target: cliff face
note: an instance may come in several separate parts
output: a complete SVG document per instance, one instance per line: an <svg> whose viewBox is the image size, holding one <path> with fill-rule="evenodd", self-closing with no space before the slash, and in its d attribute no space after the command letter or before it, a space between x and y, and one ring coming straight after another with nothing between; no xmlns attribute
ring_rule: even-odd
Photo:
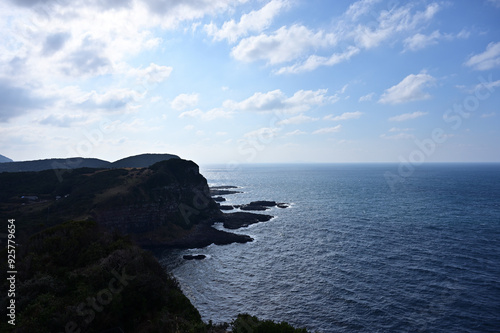
<svg viewBox="0 0 500 333"><path fill-rule="evenodd" d="M28 235L45 227L71 220L94 220L107 229L130 235L140 243L150 245L161 245L188 236L202 225L209 225L222 215L217 204L210 196L207 181L199 172L199 167L193 162L175 158L152 165L148 168L132 169L101 169L49 170L38 172L16 173L0 173L0 211L10 218L16 218L19 230L24 230Z"/></svg>
<svg viewBox="0 0 500 333"><path fill-rule="evenodd" d="M147 169L130 170L121 186L127 187L116 193L115 187L104 192L97 196L98 203L94 206L91 213L93 218L101 225L111 230L116 230L124 234L132 234L137 241L144 245L166 245L170 242L188 235L200 224L209 225L217 218L222 216L217 204L210 196L207 180L199 172L199 168L194 162L177 159L158 163Z"/></svg>

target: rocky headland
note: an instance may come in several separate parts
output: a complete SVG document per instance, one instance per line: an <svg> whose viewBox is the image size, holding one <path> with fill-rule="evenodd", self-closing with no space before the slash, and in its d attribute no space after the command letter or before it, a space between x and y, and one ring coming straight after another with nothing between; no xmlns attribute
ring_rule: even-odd
<svg viewBox="0 0 500 333"><path fill-rule="evenodd" d="M222 186L209 188L207 181L199 172L199 167L194 162L181 159L173 155L165 154L158 155L146 154L128 158L115 162L116 168L98 168L52 169L33 172L0 172L0 209L8 216L13 216L22 221L18 226L19 232L29 234L66 221L95 221L102 227L110 231L127 235L141 246L150 249L181 248L200 248L212 244L223 245L233 243L243 243L253 241L250 236L233 233L213 228L213 223L222 222L226 229L237 229L261 222L269 221L273 216L248 212L266 210L272 207L286 207L286 204L269 201L256 201L248 204L232 206L225 205L232 210L240 208L237 212L224 213L220 203L226 200L223 196L242 192L235 186ZM162 157L166 159L157 162Z"/></svg>
<svg viewBox="0 0 500 333"><path fill-rule="evenodd" d="M230 327L232 332L256 331L269 332L307 332L287 324L261 320L246 314L239 314L233 323L216 325L204 323L200 315L180 289L176 280L164 270L147 249L155 251L173 248L200 248L213 244L247 243L253 240L250 236L214 229L213 224L221 221L225 228L232 230L271 220L271 215L252 213L244 210L264 210L274 206L283 208L287 205L268 201L258 201L239 206L239 211L224 214L219 204L226 199L220 196L240 192L233 186L210 189L195 163L168 155L162 156L148 154L125 159L113 167L98 160L99 167L88 167L97 161L86 161L87 167L79 168L69 162L62 169L53 168L53 160L22 164L39 171L11 172L0 172L0 209L2 215L16 220L16 242L19 247L16 267L20 278L16 293L19 309L15 332L57 332L61 331L88 332L185 332L223 333ZM203 260L204 254L187 255L184 260ZM0 325L0 331L11 329L4 320ZM6 307L7 297L1 297L0 305ZM6 290L9 281L3 280L2 288ZM1 222L3 230L7 230L6 219ZM116 281L123 283L117 288ZM2 268L7 271L4 260Z"/></svg>

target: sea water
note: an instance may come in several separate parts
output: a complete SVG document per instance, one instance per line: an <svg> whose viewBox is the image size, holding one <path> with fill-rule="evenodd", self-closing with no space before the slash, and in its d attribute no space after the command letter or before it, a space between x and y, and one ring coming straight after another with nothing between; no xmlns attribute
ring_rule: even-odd
<svg viewBox="0 0 500 333"><path fill-rule="evenodd" d="M178 280L183 290L206 321L229 322L239 313L248 313L263 319L289 322L296 326L326 332L500 332L500 164L426 164L404 173L397 183L388 182L387 172L399 176L397 164L344 164L282 165L246 165L230 168L221 165L201 167L201 172L211 185L235 185L241 193L225 196L227 205L248 203L257 200L270 200L289 203L289 208L273 208L265 212L276 217L271 220L234 231L252 236L253 242L170 252L162 258L162 263ZM200 261L184 261L183 254L205 254L207 258ZM224 229L219 223L216 228Z"/></svg>

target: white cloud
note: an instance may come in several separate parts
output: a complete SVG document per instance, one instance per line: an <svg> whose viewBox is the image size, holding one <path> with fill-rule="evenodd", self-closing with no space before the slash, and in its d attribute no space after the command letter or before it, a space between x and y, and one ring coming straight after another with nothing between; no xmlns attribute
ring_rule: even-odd
<svg viewBox="0 0 500 333"><path fill-rule="evenodd" d="M334 127L322 128L317 130L312 133L313 134L322 134L335 133L340 131L342 126L340 125L338 125Z"/></svg>
<svg viewBox="0 0 500 333"><path fill-rule="evenodd" d="M324 117L324 120L339 121L353 119L359 119L363 114L363 113L359 111L354 111L356 112L346 112L338 116L328 115Z"/></svg>
<svg viewBox="0 0 500 333"><path fill-rule="evenodd" d="M231 118L236 111L263 112L276 112L284 114L291 114L303 112L308 110L315 106L322 105L326 103L331 103L336 101L335 96L326 96L327 89L320 89L316 91L306 90L300 90L296 92L291 97L287 97L281 90L278 89L264 93L258 92L246 99L239 102L231 100L227 100L222 103L222 107L212 109L206 112L198 109L182 112L178 118L190 117L205 120L213 120L219 118ZM186 102L196 99L191 95L181 96L179 103L172 103L177 107L185 106ZM298 118L293 121L298 121Z"/></svg>
<svg viewBox="0 0 500 333"><path fill-rule="evenodd" d="M500 66L500 42L493 42L489 44L484 52L476 55L471 56L465 63L465 65L473 68L477 70L488 70Z"/></svg>
<svg viewBox="0 0 500 333"><path fill-rule="evenodd" d="M205 25L204 28L208 35L213 37L215 40L219 40L227 39L229 43L234 43L241 37L245 36L250 32L260 32L269 27L275 16L279 14L281 10L289 4L283 0L272 0L260 9L251 12L247 14L242 15L238 23L233 20L226 21L220 29L213 23Z"/></svg>
<svg viewBox="0 0 500 333"><path fill-rule="evenodd" d="M289 118L278 122L278 125L290 125L295 124L293 125L300 124L308 122L311 122L319 120L318 118L314 118L300 114L300 115Z"/></svg>
<svg viewBox="0 0 500 333"><path fill-rule="evenodd" d="M306 132L299 130L294 130L296 131L289 132L284 134L284 136L293 136L306 134Z"/></svg>
<svg viewBox="0 0 500 333"><path fill-rule="evenodd" d="M325 104L326 103L336 101L335 96L327 96L327 89L320 89L315 91L309 90L300 90L296 92L291 97L287 97L281 90L278 89L264 93L258 92L246 99L240 102L228 100L223 103L224 108L233 110L250 111L270 111L281 112L290 114L302 112L309 110L311 107Z"/></svg>
<svg viewBox="0 0 500 333"><path fill-rule="evenodd" d="M345 84L341 89L337 91L339 94L344 94L349 86L349 84Z"/></svg>
<svg viewBox="0 0 500 333"><path fill-rule="evenodd" d="M373 98L375 94L375 93L371 92L373 93L370 93L366 95L362 96L359 98L359 102L364 102L371 101Z"/></svg>
<svg viewBox="0 0 500 333"><path fill-rule="evenodd" d="M435 3L429 4L424 11L417 11L416 13L412 13L413 4L408 4L408 5L390 10L389 11L385 10L381 12L377 20L378 25L374 28L370 26L358 25L355 30L351 33L353 38L359 46L368 49L379 46L383 42L396 34L405 32L412 31L423 24L430 21L439 10L440 6Z"/></svg>
<svg viewBox="0 0 500 333"><path fill-rule="evenodd" d="M137 4L143 3L148 12L150 19L157 19L162 21L161 25L165 28L172 28L177 26L180 22L193 20L201 18L207 15L212 15L218 12L223 12L230 9L234 6L240 3L244 3L248 0L185 0L181 1L149 0L142 0L137 2Z"/></svg>
<svg viewBox="0 0 500 333"><path fill-rule="evenodd" d="M268 140L276 137L279 131L279 128L275 128L263 127L265 128L260 128L260 129L245 133L244 136L246 138L256 138L264 140Z"/></svg>
<svg viewBox="0 0 500 333"><path fill-rule="evenodd" d="M199 95L195 93L191 93L193 94L181 94L175 97L173 101L171 103L171 107L176 110L182 110L184 109L193 107L197 105L199 100Z"/></svg>
<svg viewBox="0 0 500 333"><path fill-rule="evenodd" d="M324 66L333 66L345 61L347 61L353 56L359 53L360 49L356 47L350 46L342 53L335 53L329 57L326 57L314 55L309 56L303 63L295 64L294 65L280 68L276 73L279 74L291 73L294 74L303 72L312 71L319 67Z"/></svg>
<svg viewBox="0 0 500 333"><path fill-rule="evenodd" d="M91 91L90 93L85 93L80 96L81 97L73 102L77 102L73 105L82 108L102 109L113 110L118 110L130 107L132 103L138 101L146 95L144 93L140 93L134 90L130 89L122 88L124 89L112 89L103 93L99 93L95 91Z"/></svg>
<svg viewBox="0 0 500 333"><path fill-rule="evenodd" d="M25 73L29 73L32 79L43 81L48 77L55 78L60 75L75 78L99 76L105 74L114 74L129 67L126 63L130 58L143 51L158 47L163 40L154 35L158 27L171 29L177 27L179 23L232 10L248 0L201 0L171 1L160 0L66 1L26 0L22 1L9 1L10 5L2 6L0 25L2 32L9 38L0 38L0 54L12 58L13 54L24 60ZM164 80L164 76L155 74L148 78L153 81Z"/></svg>
<svg viewBox="0 0 500 333"><path fill-rule="evenodd" d="M407 38L404 40L405 50L416 51L428 47L428 46L437 44L439 39L442 37L441 33L437 30L429 35L425 35L418 33L412 36Z"/></svg>
<svg viewBox="0 0 500 333"><path fill-rule="evenodd" d="M372 9L373 5L381 1L379 0L360 0L350 5L348 9L345 13L345 17L346 16L352 20L355 21L361 16L368 14Z"/></svg>
<svg viewBox="0 0 500 333"><path fill-rule="evenodd" d="M388 119L389 121L400 122L418 118L428 114L428 112L425 112L418 111L411 113L407 113L392 117Z"/></svg>
<svg viewBox="0 0 500 333"><path fill-rule="evenodd" d="M286 96L281 90L277 89L266 93L258 92L246 99L240 102L236 102L231 100L227 100L223 103L223 107L236 110L253 111L269 111L281 109L285 106L283 102L286 98Z"/></svg>
<svg viewBox="0 0 500 333"><path fill-rule="evenodd" d="M178 117L180 118L184 118L188 117L201 119L201 120L205 121L209 121L221 118L225 118L227 119L232 118L234 112L229 110L225 110L220 108L216 108L205 112L199 109L196 109L189 111L182 112Z"/></svg>
<svg viewBox="0 0 500 333"><path fill-rule="evenodd" d="M497 114L494 112L489 112L491 113L486 113L481 115L481 118L488 118L493 117Z"/></svg>
<svg viewBox="0 0 500 333"><path fill-rule="evenodd" d="M160 83L167 79L170 75L173 69L172 67L158 65L154 63L150 63L148 67L143 69L139 68L135 68L130 70L129 75L137 76L138 82L152 84L156 83Z"/></svg>
<svg viewBox="0 0 500 333"><path fill-rule="evenodd" d="M360 17L367 14L379 0L363 0L352 4L344 14L345 20L340 20L337 26L328 31L322 30L313 31L307 27L297 24L288 27L284 26L270 34L261 34L243 39L232 49L231 54L236 60L247 62L262 60L270 65L274 65L292 61L302 57L306 60L273 71L277 74L294 74L314 70L322 66L332 66L348 60L360 52L362 48L367 49L375 47L392 37L414 32L427 24L441 8L437 3L428 4L422 11L415 10L416 5L412 3L388 10L382 10L376 19L369 25L353 23ZM234 42L242 33L239 24L232 21L226 22L228 29L217 29L211 24L210 29L212 34L222 33L221 38L227 38ZM320 49L335 47L340 41L344 41L346 45L343 50L332 53L328 56L317 54ZM412 38L407 39L407 44L411 47L416 48L421 45L425 36L421 35L416 35ZM431 42L427 37L426 43Z"/></svg>
<svg viewBox="0 0 500 333"><path fill-rule="evenodd" d="M481 90L485 88L492 92L495 90L494 88L500 87L500 80L495 81L491 81L491 75L490 73L489 82L486 81L482 83L477 84L474 89L472 89L467 93L474 93Z"/></svg>
<svg viewBox="0 0 500 333"><path fill-rule="evenodd" d="M411 131L414 129L408 128L400 128L394 127L390 129L389 132L406 132Z"/></svg>
<svg viewBox="0 0 500 333"><path fill-rule="evenodd" d="M383 134L379 137L386 139L391 140L408 140L415 139L415 137L414 135L402 132L394 135L389 135Z"/></svg>
<svg viewBox="0 0 500 333"><path fill-rule="evenodd" d="M38 122L42 125L47 125L61 127L65 127L67 128L71 126L76 126L81 123L87 119L85 116L79 115L75 116L65 115L60 115L50 114L52 115L45 116Z"/></svg>
<svg viewBox="0 0 500 333"><path fill-rule="evenodd" d="M410 74L399 83L386 90L379 100L379 103L388 104L398 104L407 102L427 99L431 97L428 93L424 92L424 88L428 87L435 82L434 78L424 72L417 74Z"/></svg>
<svg viewBox="0 0 500 333"><path fill-rule="evenodd" d="M430 35L426 35L419 33L407 38L403 42L405 47L404 51L416 51L427 47L432 45L436 45L441 40L446 40L450 41L459 38L465 39L470 36L470 32L464 29L456 34L443 34L439 32L439 30L433 31Z"/></svg>
<svg viewBox="0 0 500 333"><path fill-rule="evenodd" d="M30 111L42 109L52 105L53 103L49 98L37 95L29 86L22 87L11 82L0 78L0 122L5 122L11 119L19 116Z"/></svg>
<svg viewBox="0 0 500 333"><path fill-rule="evenodd" d="M252 62L260 60L264 60L269 64L277 64L293 60L303 55L311 48L322 48L336 44L338 38L332 33L326 33L323 31L314 32L302 25L295 24L290 27L282 27L274 32L272 35L261 34L243 39L232 49L231 54L235 59L246 62Z"/></svg>

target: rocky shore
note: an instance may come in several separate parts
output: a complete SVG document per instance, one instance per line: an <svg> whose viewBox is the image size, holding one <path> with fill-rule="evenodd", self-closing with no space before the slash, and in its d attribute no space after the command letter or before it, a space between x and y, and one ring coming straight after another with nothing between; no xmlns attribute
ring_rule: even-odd
<svg viewBox="0 0 500 333"><path fill-rule="evenodd" d="M212 225L223 222L224 228L232 230L271 220L271 215L257 214L252 211L265 211L275 207L286 207L286 204L263 200L237 205L226 204L226 196L242 192L240 187L229 185L209 188L206 178L199 173L199 167L194 162L168 156L165 160L156 163L156 159L166 157L147 154L123 159L126 163L117 168L105 169L81 168L66 170L48 170L29 172L0 173L0 183L5 184L0 191L0 208L7 216L15 216L21 221L27 221L16 226L20 234L30 234L67 221L94 221L105 229L128 236L140 246L151 249L186 248L201 248L212 244L221 245L251 242L252 237L215 229Z"/></svg>
<svg viewBox="0 0 500 333"><path fill-rule="evenodd" d="M254 241L250 236L233 233L215 229L213 225L218 222L223 223L223 228L234 230L246 227L257 223L270 221L273 217L272 215L248 212L249 211L258 211L267 210L272 207L287 208L289 205L285 203L278 203L274 201L268 201L262 200L240 205L219 205L220 213L205 221L194 226L190 233L183 237L161 244L152 244L142 243L143 247L164 249L167 248L202 248L212 244L221 245L226 245L234 243L244 243ZM220 195L228 195L242 192L233 190L239 188L235 186L219 186L210 188L209 193L214 197L210 198L216 202L224 202L227 200ZM242 210L230 213L223 213L224 210L232 210L239 209ZM194 258L189 257L184 259L190 260Z"/></svg>

